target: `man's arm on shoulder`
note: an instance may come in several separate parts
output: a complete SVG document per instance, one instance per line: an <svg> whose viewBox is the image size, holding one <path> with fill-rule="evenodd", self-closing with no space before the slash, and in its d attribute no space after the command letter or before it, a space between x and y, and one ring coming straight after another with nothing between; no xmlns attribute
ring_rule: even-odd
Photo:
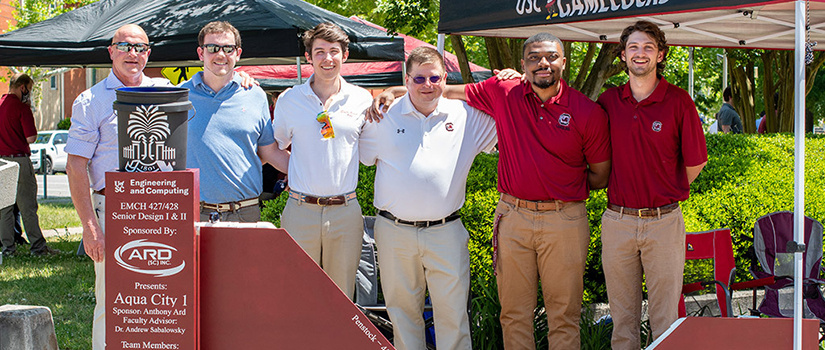
<svg viewBox="0 0 825 350"><path fill-rule="evenodd" d="M90 159L77 155L69 154L67 158L66 170L70 189L71 198L82 225L83 229L83 242L86 253L93 261L98 262L103 261L105 254L105 239L104 233L97 220L97 216L93 208L90 192L90 185L87 170L87 165Z"/></svg>
<svg viewBox="0 0 825 350"><path fill-rule="evenodd" d="M705 162L699 165L690 167L686 167L686 171L689 183L689 184L693 182L698 176L707 162Z"/></svg>
<svg viewBox="0 0 825 350"><path fill-rule="evenodd" d="M265 146L258 146L257 153L263 162L268 163L283 173L287 173L289 161L290 152L286 150L282 150L277 147L277 141Z"/></svg>
<svg viewBox="0 0 825 350"><path fill-rule="evenodd" d="M462 84L460 85L447 85L444 90L443 95L446 98L461 100L467 102L467 96L465 92L465 88L467 84Z"/></svg>
<svg viewBox="0 0 825 350"><path fill-rule="evenodd" d="M612 161L608 160L603 162L598 163L594 163L588 164L588 168L587 179L590 190L594 190L603 188L607 187L608 180L611 169L611 162Z"/></svg>
<svg viewBox="0 0 825 350"><path fill-rule="evenodd" d="M383 114L387 112L389 108L397 97L400 97L407 93L406 87L402 86L398 86L394 87L391 87L374 97L372 105L365 110L365 119L369 122L380 122L380 119L383 119Z"/></svg>

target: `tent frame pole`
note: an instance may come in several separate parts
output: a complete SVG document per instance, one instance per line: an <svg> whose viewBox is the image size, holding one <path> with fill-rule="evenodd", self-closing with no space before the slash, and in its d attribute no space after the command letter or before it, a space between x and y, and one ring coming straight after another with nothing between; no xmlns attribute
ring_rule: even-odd
<svg viewBox="0 0 825 350"><path fill-rule="evenodd" d="M804 243L804 192L805 178L804 174L805 162L805 76L805 55L806 5L805 1L797 0L795 4L795 42L794 71L795 81L794 104L795 122L794 126L795 134L794 198L794 216L793 221L794 239L798 247ZM802 331L801 327L803 302L802 298L803 272L803 257L801 249L795 249L794 256L794 337L793 350L802 350Z"/></svg>

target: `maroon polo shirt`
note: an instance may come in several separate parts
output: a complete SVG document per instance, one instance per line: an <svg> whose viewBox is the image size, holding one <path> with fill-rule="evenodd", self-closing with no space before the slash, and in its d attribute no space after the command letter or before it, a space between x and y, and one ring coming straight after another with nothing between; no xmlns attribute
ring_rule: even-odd
<svg viewBox="0 0 825 350"><path fill-rule="evenodd" d="M5 156L21 154L29 155L31 154L28 142L26 140L27 137L35 136L37 133L31 108L25 104L14 94L5 94L0 99L0 156Z"/></svg>
<svg viewBox="0 0 825 350"><path fill-rule="evenodd" d="M694 103L687 92L661 78L656 88L649 97L640 102L636 101L628 84L607 90L599 97L598 102L608 114L613 152L612 167L608 187L608 201L613 204L631 208L649 208L662 206L687 199L689 195L689 185L685 167L697 166L707 161L707 150L703 129Z"/></svg>
<svg viewBox="0 0 825 350"><path fill-rule="evenodd" d="M467 85L465 89L468 104L492 116L495 120L499 144L498 191L526 200L550 200L575 201L588 198L587 165L608 161L611 157L607 116L597 104L561 81L559 94L543 103L532 89L530 83L517 80L500 81L493 77L483 82Z"/></svg>

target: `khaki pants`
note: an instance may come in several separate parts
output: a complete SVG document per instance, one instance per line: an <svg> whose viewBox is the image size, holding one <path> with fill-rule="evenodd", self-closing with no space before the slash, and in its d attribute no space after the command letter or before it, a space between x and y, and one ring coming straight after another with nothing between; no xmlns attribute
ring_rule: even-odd
<svg viewBox="0 0 825 350"><path fill-rule="evenodd" d="M19 164L16 203L20 211L26 236L31 244L30 251L34 253L41 251L47 247L47 243L43 236L39 225L37 195L38 188L32 164L29 157L3 157L1 159ZM14 237L14 222L13 205L0 209L0 242L2 242L3 251L14 252L16 249Z"/></svg>
<svg viewBox="0 0 825 350"><path fill-rule="evenodd" d="M328 206L323 206L301 202L293 198L289 198L281 217L281 225L306 252L327 274L350 299L354 297L356 273L360 259L362 238L364 230L363 219L360 206L357 200L353 199L342 205Z"/></svg>
<svg viewBox="0 0 825 350"><path fill-rule="evenodd" d="M589 226L584 202L572 203L559 211L535 211L516 207L500 200L496 209L498 221L498 242L497 283L502 310L500 318L503 332L505 350L535 349L533 330L534 309L537 303L538 278L543 281L542 288L549 328L548 337L549 349L580 349L579 325L583 291L583 277L589 240Z"/></svg>
<svg viewBox="0 0 825 350"><path fill-rule="evenodd" d="M654 339L659 337L678 317L678 303L682 290L685 252L685 228L681 208L656 218L641 218L608 210L602 215L602 257L611 315L614 323L612 346L613 350L640 349L640 330L642 299L642 279L644 275L648 291L650 324Z"/></svg>
<svg viewBox="0 0 825 350"><path fill-rule="evenodd" d="M95 290L94 288L96 302L93 314L92 339L93 350L105 350L105 332L106 328L105 315L106 315L105 308L105 260L100 262L94 262L95 280ZM105 233L105 196L95 193L92 196L93 207L101 230Z"/></svg>
<svg viewBox="0 0 825 350"><path fill-rule="evenodd" d="M375 233L381 282L389 316L393 324L394 345L397 350L426 350L425 327L423 316L425 292L429 290L432 303L437 345L439 349L458 350L472 350L467 307L470 284L470 270L468 244L469 235L460 220L426 228L419 228L401 224L397 225L391 220L378 216L375 225Z"/></svg>

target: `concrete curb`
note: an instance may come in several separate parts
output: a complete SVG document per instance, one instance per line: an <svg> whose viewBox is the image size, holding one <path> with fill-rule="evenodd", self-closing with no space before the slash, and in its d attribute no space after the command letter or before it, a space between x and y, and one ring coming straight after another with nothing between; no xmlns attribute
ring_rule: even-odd
<svg viewBox="0 0 825 350"><path fill-rule="evenodd" d="M83 233L83 227L69 227L67 228L43 229L42 232L44 237L48 238L51 237L63 236L74 235Z"/></svg>
<svg viewBox="0 0 825 350"><path fill-rule="evenodd" d="M720 317L720 312L715 292L706 294L694 296L690 295L686 297L686 312L688 316L709 316ZM749 315L749 309L753 307L753 291L735 291L732 298L732 303L733 317L744 315ZM594 320L597 320L603 316L608 315L610 311L608 304L600 303L590 305ZM642 320L648 319L648 301L643 299L642 310ZM757 308L764 297L764 289L759 289L757 292L756 304Z"/></svg>

